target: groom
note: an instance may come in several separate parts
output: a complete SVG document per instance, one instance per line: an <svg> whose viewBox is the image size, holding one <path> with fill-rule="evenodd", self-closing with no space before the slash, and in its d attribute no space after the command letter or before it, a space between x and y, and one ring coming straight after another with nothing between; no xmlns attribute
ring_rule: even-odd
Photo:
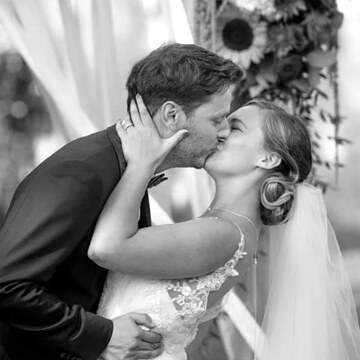
<svg viewBox="0 0 360 360"><path fill-rule="evenodd" d="M97 218L106 200L123 173L126 164L114 125L107 129L73 141L62 148L37 167L18 187L0 231L0 310L1 336L6 353L5 358L13 360L98 359L111 360L153 358L161 354L161 340L159 335L152 331L143 331L140 325L151 327L150 318L143 314L128 314L112 320L105 319L96 314L107 271L88 260L87 251ZM195 45L183 45L175 43L158 48L134 66L128 79L127 86L129 93L128 104L137 93L141 94L162 136L167 138L181 128L189 129L189 136L178 144L165 160L162 169L180 166L202 168L206 158L229 135L229 126L226 119L230 106L232 88L242 75L240 69L233 63ZM139 227L150 226L149 204L147 194L142 201Z"/></svg>

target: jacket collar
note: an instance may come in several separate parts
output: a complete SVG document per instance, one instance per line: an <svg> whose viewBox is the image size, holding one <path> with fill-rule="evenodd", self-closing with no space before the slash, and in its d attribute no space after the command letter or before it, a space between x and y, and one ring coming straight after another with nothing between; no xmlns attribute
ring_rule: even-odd
<svg viewBox="0 0 360 360"><path fill-rule="evenodd" d="M115 128L116 124L106 128L106 132L116 152L119 162L120 173L120 177L122 176L125 170L126 166L126 161L122 149L121 141L119 137ZM147 191L146 191L140 207L140 218L138 224L139 228L150 226L151 224L150 208L149 204L148 195Z"/></svg>
<svg viewBox="0 0 360 360"><path fill-rule="evenodd" d="M106 129L106 132L116 152L116 154L118 158L120 170L120 175L121 177L124 172L126 167L126 160L125 160L122 148L121 140L118 135L115 126L117 125L115 124Z"/></svg>

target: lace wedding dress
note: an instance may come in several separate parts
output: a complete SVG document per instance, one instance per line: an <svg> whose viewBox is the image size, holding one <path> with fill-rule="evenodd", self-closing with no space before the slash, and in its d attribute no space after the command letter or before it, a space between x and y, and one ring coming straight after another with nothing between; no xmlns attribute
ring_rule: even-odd
<svg viewBox="0 0 360 360"><path fill-rule="evenodd" d="M216 316L221 308L221 299L214 305L208 308L208 298L211 291L218 291L228 277L239 275L235 268L239 259L244 258L244 236L241 232L239 247L232 257L226 264L210 274L195 278L179 280L155 280L114 272L109 272L100 304L98 313L107 318L114 318L129 312L147 313L151 318L156 326L156 331L163 335L164 351L158 360L183 360L187 358L185 351L186 346L195 338L198 325Z"/></svg>

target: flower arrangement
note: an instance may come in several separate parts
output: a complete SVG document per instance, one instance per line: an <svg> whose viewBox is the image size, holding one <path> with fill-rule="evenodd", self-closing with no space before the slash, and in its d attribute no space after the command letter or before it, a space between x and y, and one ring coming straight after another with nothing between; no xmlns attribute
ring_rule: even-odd
<svg viewBox="0 0 360 360"><path fill-rule="evenodd" d="M221 55L231 59L242 67L246 74L246 78L237 87L235 98L237 105L241 105L250 99L258 97L281 103L309 124L313 122L314 114L318 111L322 120L329 121L338 127L341 121L341 116L337 113L333 114L324 109L319 109L317 102L319 97L328 97L326 93L319 88L320 80L326 78L332 80L333 89L337 98L337 86L336 82L337 68L336 57L338 45L337 40L337 34L344 16L338 11L336 0L216 0L216 20L215 51ZM329 162L323 162L317 152L318 140L315 136L314 141L314 162L320 165L330 166ZM348 142L335 135L334 139L336 145ZM340 163L335 158L335 166L340 167Z"/></svg>

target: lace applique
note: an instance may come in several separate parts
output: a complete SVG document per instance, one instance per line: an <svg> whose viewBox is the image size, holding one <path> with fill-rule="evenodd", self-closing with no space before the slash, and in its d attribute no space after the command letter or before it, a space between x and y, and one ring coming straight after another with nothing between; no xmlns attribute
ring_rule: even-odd
<svg viewBox="0 0 360 360"><path fill-rule="evenodd" d="M222 304L221 299L209 309L207 309L208 296L210 292L218 290L228 277L239 275L235 268L239 259L244 258L244 236L239 228L241 236L238 249L227 263L212 273L197 278L177 280L156 280L109 272L102 299L100 303L99 313L107 317L112 318L133 310L147 313L152 319L158 332L163 335L164 351L164 359L177 358L186 359L185 348L195 338L199 323L215 317L220 311ZM178 354L169 357L165 354Z"/></svg>
<svg viewBox="0 0 360 360"><path fill-rule="evenodd" d="M247 254L244 250L244 236L240 229L241 239L238 248L231 259L224 265L212 273L199 277L190 279L172 280L167 280L167 289L170 297L175 306L178 311L178 317L183 320L192 319L195 317L200 317L206 313L209 292L219 290L222 284L224 284L227 278L237 276L238 273L235 269L239 259L241 259Z"/></svg>

